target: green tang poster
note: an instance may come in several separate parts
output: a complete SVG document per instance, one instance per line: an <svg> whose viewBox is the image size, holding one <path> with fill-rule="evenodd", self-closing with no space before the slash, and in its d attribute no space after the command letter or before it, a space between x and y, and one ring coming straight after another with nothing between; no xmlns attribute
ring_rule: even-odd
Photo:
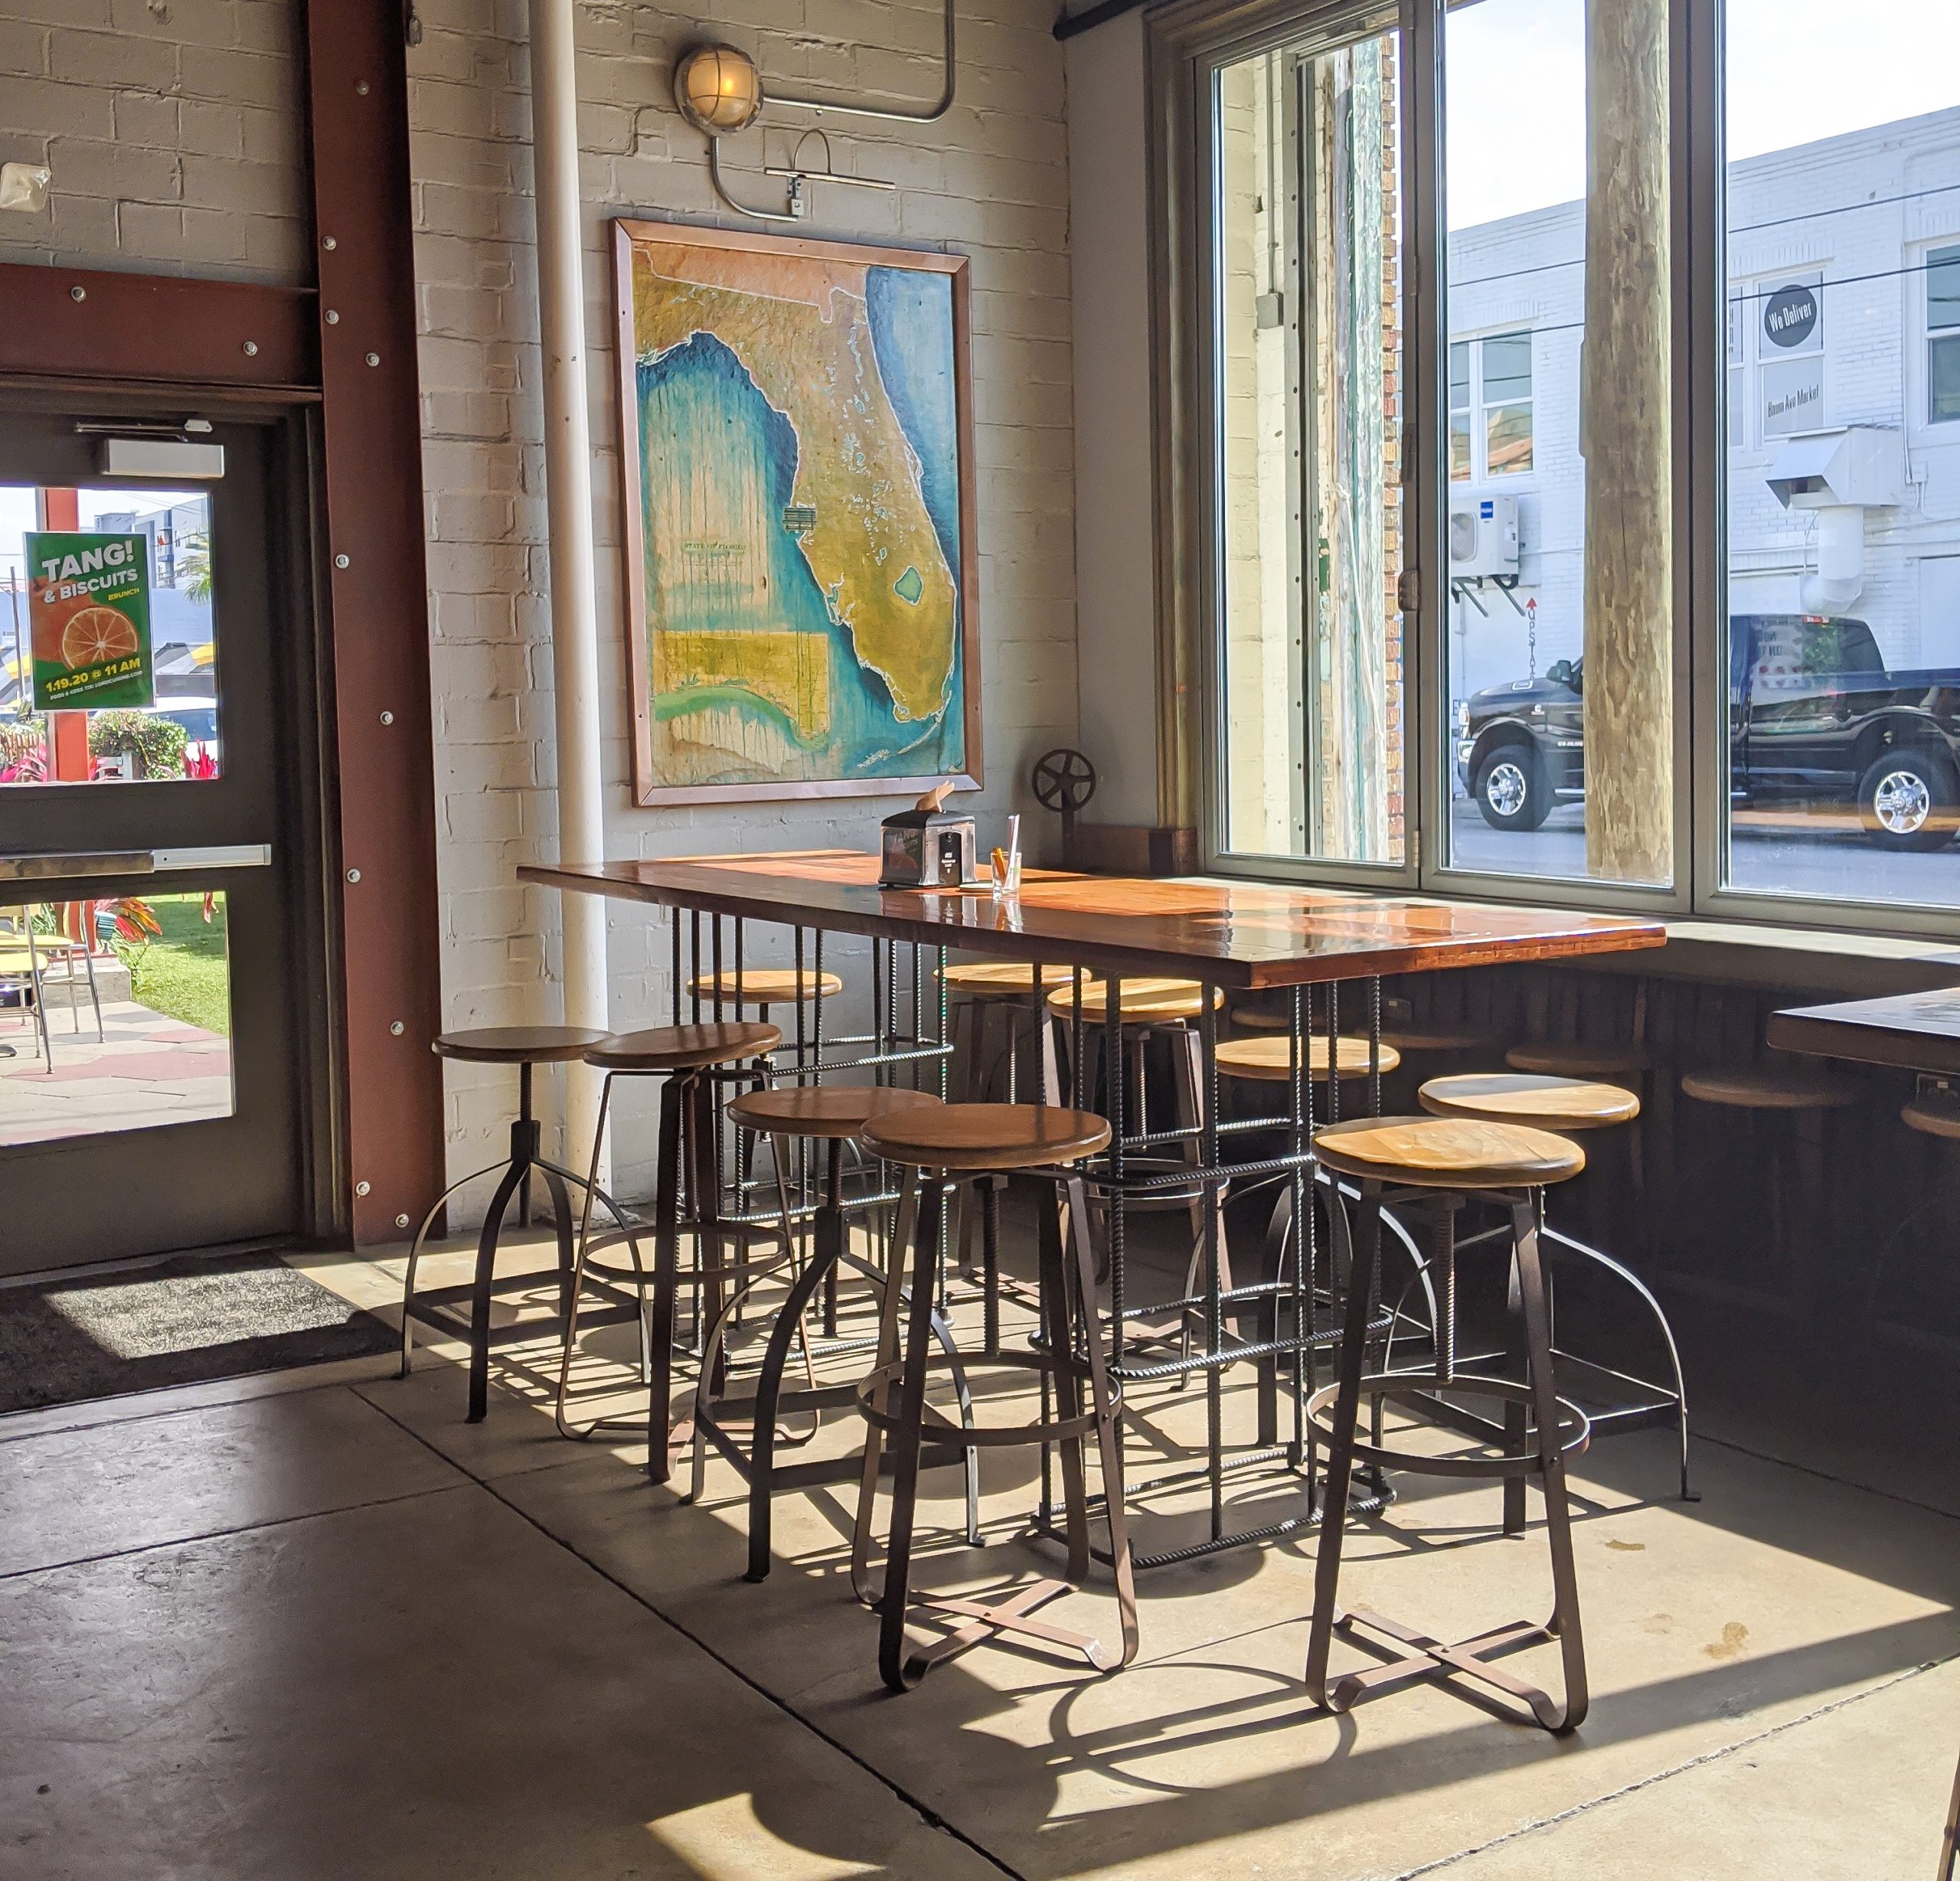
<svg viewBox="0 0 1960 1881"><path fill-rule="evenodd" d="M33 698L37 711L149 707L154 701L147 543L143 535L90 532L38 532L24 535L31 630Z"/></svg>

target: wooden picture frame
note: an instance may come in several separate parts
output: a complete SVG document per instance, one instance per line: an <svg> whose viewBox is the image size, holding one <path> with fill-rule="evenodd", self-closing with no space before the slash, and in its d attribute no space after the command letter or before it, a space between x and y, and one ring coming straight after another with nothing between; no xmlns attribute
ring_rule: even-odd
<svg viewBox="0 0 1960 1881"><path fill-rule="evenodd" d="M966 256L621 217L613 224L624 541L627 556L628 635L633 707L635 801L642 806L831 797L915 795L949 775L956 789L978 789L983 779L969 265ZM963 764L951 772L675 782L656 763L655 663L649 614L647 485L642 465L639 328L634 295L635 244L648 243L701 251L710 257L752 255L944 276L949 278L954 410L952 445L956 472L957 567L946 570L957 613L951 648L959 691L942 716L958 712ZM739 268L704 262L707 273L739 274ZM841 633L849 625L832 616L827 625ZM741 295L740 283L712 282Z"/></svg>

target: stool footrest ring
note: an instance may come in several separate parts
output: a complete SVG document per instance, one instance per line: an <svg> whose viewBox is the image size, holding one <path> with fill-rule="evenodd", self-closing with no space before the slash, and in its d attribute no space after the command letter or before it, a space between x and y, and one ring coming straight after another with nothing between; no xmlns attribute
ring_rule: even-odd
<svg viewBox="0 0 1960 1881"><path fill-rule="evenodd" d="M1099 1425L1093 1409L1077 1416L1000 1427L967 1426L949 1419L929 1403L923 1407L921 1428L925 1435L945 1442L974 1448L1010 1448L1094 1436ZM899 1430L900 1419L896 1412L876 1409L871 1399L880 1386L896 1388L900 1383L905 1364L901 1359L877 1367L854 1386L859 1413L874 1428L889 1435ZM981 1367L1007 1366L1088 1382L1088 1369L1071 1360L1058 1363L1047 1354L1006 1352L987 1354L977 1362ZM1121 1413L1121 1393L1112 1382L1110 1405L1112 1416ZM945 1355L935 1354L930 1362L932 1370L947 1369Z"/></svg>
<svg viewBox="0 0 1960 1881"><path fill-rule="evenodd" d="M1536 1450L1491 1456L1443 1456L1405 1451L1367 1441L1357 1432L1351 1445L1355 1458L1383 1467L1439 1477L1487 1480L1527 1477L1543 1473L1544 1460ZM1524 1404L1533 1403L1531 1387L1520 1382L1463 1373L1444 1381L1426 1371L1365 1374L1359 1388L1363 1404L1425 1392L1443 1390ZM1589 1442L1592 1423L1584 1411L1568 1399L1560 1398L1560 1449L1567 1458L1583 1453ZM1334 1435L1328 1412L1339 1391L1337 1385L1317 1390L1307 1401L1307 1416L1323 1440L1331 1442Z"/></svg>

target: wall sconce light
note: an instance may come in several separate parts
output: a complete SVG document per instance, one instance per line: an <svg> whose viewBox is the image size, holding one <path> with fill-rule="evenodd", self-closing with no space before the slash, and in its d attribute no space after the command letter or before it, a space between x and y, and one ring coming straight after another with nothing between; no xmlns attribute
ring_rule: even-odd
<svg viewBox="0 0 1960 1881"><path fill-rule="evenodd" d="M679 57L674 70L674 91L678 109L707 139L710 178L717 194L727 207L744 217L779 222L801 221L808 212L805 185L817 180L889 191L896 186L888 182L835 171L828 136L818 129L799 139L788 166L766 166L765 174L788 180L786 208L777 211L746 205L731 195L722 177L720 159L720 140L752 126L767 103L907 123L930 123L943 116L952 104L956 79L955 0L943 0L945 86L940 97L930 104L915 106L821 97L785 91L766 95L756 61L741 49L714 41L695 45ZM825 168L806 170L800 161L803 146L812 134L823 139Z"/></svg>
<svg viewBox="0 0 1960 1881"><path fill-rule="evenodd" d="M683 116L711 139L743 130L757 117L763 104L760 76L753 59L739 49L724 44L708 44L694 47L676 64L674 81L676 103Z"/></svg>

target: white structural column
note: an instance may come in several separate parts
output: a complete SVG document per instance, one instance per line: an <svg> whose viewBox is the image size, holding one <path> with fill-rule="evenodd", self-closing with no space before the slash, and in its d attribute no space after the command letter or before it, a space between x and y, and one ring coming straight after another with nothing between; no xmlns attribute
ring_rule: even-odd
<svg viewBox="0 0 1960 1881"><path fill-rule="evenodd" d="M599 662L577 116L573 0L531 0L529 6L537 276L543 385L560 860L596 863L604 854ZM596 896L562 895L564 1023L599 1028L609 1025L604 900ZM596 1125L598 1079L583 1066L568 1067L567 1155L582 1167Z"/></svg>

